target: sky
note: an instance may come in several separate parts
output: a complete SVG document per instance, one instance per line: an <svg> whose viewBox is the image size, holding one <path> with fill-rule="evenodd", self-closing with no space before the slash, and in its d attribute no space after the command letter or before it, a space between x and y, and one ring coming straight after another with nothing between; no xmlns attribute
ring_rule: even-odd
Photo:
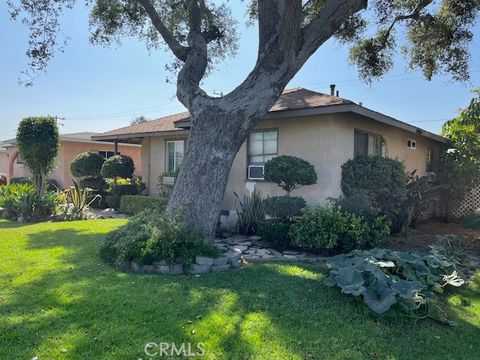
<svg viewBox="0 0 480 360"><path fill-rule="evenodd" d="M26 87L17 83L22 71L26 69L27 59L25 54L28 38L27 30L21 23L10 21L5 1L0 3L0 87L0 140L14 137L19 121L26 116L49 115L61 117L61 133L88 131L101 132L129 125L134 118L141 116L152 119L185 110L175 97L175 84L165 82L169 75L164 66L172 59L165 50L148 51L143 43L136 39L127 39L108 48L89 44L88 11L80 1L73 10L65 13L62 30L69 38L69 43L64 52L57 54L48 67L48 72L35 80L33 87ZM358 79L357 69L348 62L348 49L333 40L329 40L310 59L287 87L303 87L329 94L329 84L336 83L341 97L357 102L362 102L364 106L438 134L443 122L456 116L460 108L466 107L472 97L471 89L480 86L480 24L473 30L476 37L472 45L471 80L468 84L452 82L448 76L438 77L429 82L423 78L421 73L408 71L405 59L400 55L396 56L396 67L383 79L368 86ZM211 94L230 91L238 85L253 68L257 50L257 30L253 27L244 27L243 18L245 10L239 2L231 2L234 14L239 20L240 43L237 56L221 64L216 71L204 81L203 88Z"/></svg>

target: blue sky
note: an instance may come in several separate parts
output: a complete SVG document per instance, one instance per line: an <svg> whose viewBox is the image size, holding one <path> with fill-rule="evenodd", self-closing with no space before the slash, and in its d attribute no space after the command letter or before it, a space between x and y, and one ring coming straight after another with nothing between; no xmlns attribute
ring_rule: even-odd
<svg viewBox="0 0 480 360"><path fill-rule="evenodd" d="M91 45L88 40L88 11L80 4L64 17L63 30L71 39L64 53L59 53L49 66L47 74L38 78L33 87L26 88L18 84L18 79L27 61L25 54L27 39L27 31L21 23L10 21L5 2L0 2L0 46L2 53L0 60L0 140L13 137L19 121L24 117L32 115L56 115L63 118L61 132L93 131L100 132L128 125L137 116L143 115L150 119L185 110L175 98L175 86L166 82L165 64L170 60L169 54L161 50L149 53L142 42L135 39L129 39L109 48ZM337 83L341 96L356 102L362 101L365 106L434 132L439 132L443 121L456 115L459 108L467 105L471 97L470 89L480 86L480 26L476 26L475 32L476 38L472 48L472 78L469 84L452 83L448 77L439 77L430 82L426 81L419 72L407 72L404 58L398 55L395 68L386 78L369 86L358 80L356 69L348 63L347 49L332 40L319 49L292 81L289 87L300 86L328 93L330 83ZM238 56L221 65L216 72L206 79L203 87L210 92L228 92L241 82L251 69L255 61L257 36L255 28L245 28L241 19L240 24L241 41ZM235 3L234 14L240 18L244 15L244 10Z"/></svg>

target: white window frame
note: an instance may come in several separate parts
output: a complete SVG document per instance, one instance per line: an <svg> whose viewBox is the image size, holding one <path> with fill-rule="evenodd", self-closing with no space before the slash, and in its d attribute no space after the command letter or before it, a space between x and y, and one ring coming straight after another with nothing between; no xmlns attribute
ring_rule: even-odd
<svg viewBox="0 0 480 360"><path fill-rule="evenodd" d="M102 156L106 159L107 159L111 156L108 156L108 153L112 153L113 154L112 156L116 156L114 151L100 150L96 150L97 153ZM117 154L120 155L120 153Z"/></svg>
<svg viewBox="0 0 480 360"><path fill-rule="evenodd" d="M165 143L165 172L169 172L177 170L181 164L184 158L185 154L185 147L186 143L184 139L177 139L173 140L166 140ZM169 169L169 143L174 143L174 160L173 158L174 165L173 163L174 168L173 169ZM176 145L181 143L183 148L182 151L183 154L180 162L178 165L178 160L176 157Z"/></svg>
<svg viewBox="0 0 480 360"><path fill-rule="evenodd" d="M364 130L355 128L354 131L354 145L355 143L355 133L363 133L368 135L367 154L369 156L384 156L384 143L383 139L384 139L382 135ZM381 143L380 154L375 154L375 150L374 141L375 137L377 140L378 138ZM355 154L355 145L354 147L354 157L358 156L360 155Z"/></svg>
<svg viewBox="0 0 480 360"><path fill-rule="evenodd" d="M256 130L251 133L248 138L247 145L247 180L264 180L264 178L254 178L250 177L250 166L260 166L265 165L266 161L259 162L257 161L254 162L250 160L254 156L262 156L265 161L265 157L273 157L278 155L279 133L277 128L271 129L262 129ZM263 137L262 141L262 154L252 155L250 153L250 141L251 143L250 137L254 134L263 133L274 132L276 133L276 153L265 153L264 151L265 143L264 145L265 140Z"/></svg>
<svg viewBox="0 0 480 360"><path fill-rule="evenodd" d="M411 139L407 139L407 148L411 150L416 150L417 148L416 144L416 140Z"/></svg>

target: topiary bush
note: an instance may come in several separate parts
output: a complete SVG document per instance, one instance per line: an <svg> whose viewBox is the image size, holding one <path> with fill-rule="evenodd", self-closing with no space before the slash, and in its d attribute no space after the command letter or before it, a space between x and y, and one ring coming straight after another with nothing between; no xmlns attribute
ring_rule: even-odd
<svg viewBox="0 0 480 360"><path fill-rule="evenodd" d="M168 203L168 199L161 197L155 197L135 195L125 195L121 197L120 206L119 212L125 214L132 215L136 215L142 211L154 208L162 212L164 211Z"/></svg>
<svg viewBox="0 0 480 360"><path fill-rule="evenodd" d="M95 152L85 152L76 156L72 161L70 165L70 169L73 176L79 178L87 177L92 178L99 178L100 176L102 167L106 159L101 155Z"/></svg>
<svg viewBox="0 0 480 360"><path fill-rule="evenodd" d="M130 219L127 225L107 235L100 246L100 254L103 260L121 269L125 268L132 261L148 265L163 260L171 264L175 263L180 257L185 265L192 263L197 255L218 256L218 250L203 243L203 236L201 232L189 230L185 223L185 216L183 210L168 216L155 209L149 209Z"/></svg>
<svg viewBox="0 0 480 360"><path fill-rule="evenodd" d="M317 181L317 175L314 166L308 162L297 157L285 155L281 155L273 158L265 164L264 177L266 181L270 181L275 183L287 192L287 196L294 190L302 186L315 184Z"/></svg>
<svg viewBox="0 0 480 360"><path fill-rule="evenodd" d="M115 178L117 177L122 178L132 178L135 169L133 161L131 157L124 155L115 155L106 160L103 164L101 169L101 173L102 177L107 178Z"/></svg>
<svg viewBox="0 0 480 360"><path fill-rule="evenodd" d="M258 222L257 234L274 249L283 250L290 247L291 240L290 232L292 224L289 220L273 219L269 219Z"/></svg>
<svg viewBox="0 0 480 360"><path fill-rule="evenodd" d="M372 156L364 157L360 156L346 162L342 167L342 173L341 186L343 193L346 197L351 197L360 194L364 194L368 196L373 206L379 208L383 214L387 215L392 221L391 232L395 234L401 232L404 222L404 215L402 211L402 206L407 197L407 178L404 164L399 161L378 156Z"/></svg>
<svg viewBox="0 0 480 360"><path fill-rule="evenodd" d="M339 209L356 215L362 217L368 221L371 221L375 218L380 215L380 209L372 204L370 198L365 192L359 192L348 197L343 196L338 199L332 199L332 204L335 209Z"/></svg>
<svg viewBox="0 0 480 360"><path fill-rule="evenodd" d="M370 223L360 216L327 206L314 206L302 209L303 215L292 227L291 234L294 243L300 247L313 252L332 254L346 252L356 249L364 249L374 247L389 234L389 219L385 216L378 216Z"/></svg>
<svg viewBox="0 0 480 360"><path fill-rule="evenodd" d="M41 196L45 191L47 176L55 167L55 162L60 144L60 137L55 119L52 117L28 117L21 121L17 130L16 141L19 151L26 166L31 171L33 182L37 196Z"/></svg>
<svg viewBox="0 0 480 360"><path fill-rule="evenodd" d="M263 204L266 214L273 218L282 219L290 219L293 217L301 216L301 210L307 206L306 201L300 197L279 196L277 197L270 197L264 200Z"/></svg>
<svg viewBox="0 0 480 360"><path fill-rule="evenodd" d="M87 177L80 180L79 181L79 185L82 189L87 188L89 188L93 190L98 193L102 193L107 189L108 185L106 181L102 178L98 177Z"/></svg>
<svg viewBox="0 0 480 360"><path fill-rule="evenodd" d="M120 185L116 184L118 185L113 185L111 189L111 194L114 195L121 197L125 195L137 195L139 191L138 186L135 184L124 184Z"/></svg>

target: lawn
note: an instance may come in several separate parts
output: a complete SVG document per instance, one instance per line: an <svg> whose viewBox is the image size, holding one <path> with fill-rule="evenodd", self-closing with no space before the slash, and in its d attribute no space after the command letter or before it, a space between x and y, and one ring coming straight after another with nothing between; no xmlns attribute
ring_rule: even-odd
<svg viewBox="0 0 480 360"><path fill-rule="evenodd" d="M322 286L325 270L308 264L277 264L250 265L225 273L212 273L199 276L169 276L126 274L118 272L101 262L98 255L99 242L106 233L123 224L125 220L95 220L79 222L49 223L25 225L0 220L0 359L82 359L148 359L143 350L146 342L191 343L193 348L204 342L206 359L463 359L478 359L480 352L480 276L479 272L473 285L447 297L450 315L459 322L459 327L450 327L426 320L416 322L401 316L375 320L362 304L332 288Z"/></svg>

